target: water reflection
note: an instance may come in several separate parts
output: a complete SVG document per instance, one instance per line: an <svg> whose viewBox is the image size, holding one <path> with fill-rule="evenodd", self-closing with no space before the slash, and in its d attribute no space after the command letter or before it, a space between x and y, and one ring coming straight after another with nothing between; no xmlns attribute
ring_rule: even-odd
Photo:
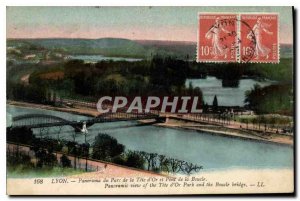
<svg viewBox="0 0 300 201"><path fill-rule="evenodd" d="M216 77L208 76L204 79L187 79L186 81L186 85L187 87L190 83L195 87L201 87L199 88L203 91L204 101L210 105L212 104L214 96L216 95L217 96L219 105L226 106L244 106L245 93L247 90L251 90L255 84L258 84L263 87L268 86L274 83L274 81L262 81L264 82L257 81L253 79L243 79L239 80L238 87L229 87L229 83L227 83L227 87L223 87L224 84L221 79L217 79ZM233 81L231 82L235 82L237 81Z"/></svg>

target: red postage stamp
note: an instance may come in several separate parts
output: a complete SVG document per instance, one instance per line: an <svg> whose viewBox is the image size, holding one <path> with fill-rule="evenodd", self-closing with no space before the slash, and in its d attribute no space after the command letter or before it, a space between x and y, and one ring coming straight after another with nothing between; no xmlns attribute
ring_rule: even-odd
<svg viewBox="0 0 300 201"><path fill-rule="evenodd" d="M210 13L199 13L198 17L199 21L198 32L197 57L197 62L237 62L237 44L238 40L237 35L238 31L237 30L237 14L230 14L216 13L218 14Z"/></svg>
<svg viewBox="0 0 300 201"><path fill-rule="evenodd" d="M272 63L279 63L279 38L278 40L279 34L279 28L278 24L279 20L278 14L240 14L240 56L241 62L249 62Z"/></svg>

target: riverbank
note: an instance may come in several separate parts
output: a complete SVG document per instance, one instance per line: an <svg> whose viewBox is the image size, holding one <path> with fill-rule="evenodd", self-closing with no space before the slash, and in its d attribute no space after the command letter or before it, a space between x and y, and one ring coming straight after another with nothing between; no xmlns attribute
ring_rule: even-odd
<svg viewBox="0 0 300 201"><path fill-rule="evenodd" d="M209 133L215 135L219 135L229 137L238 138L246 140L253 140L260 141L268 143L274 143L286 145L293 146L293 136L282 135L273 133L273 134L264 135L264 134L251 130L237 128L233 128L217 125L205 123L205 124L189 121L174 119L170 118L167 122L154 124L157 126L170 128L177 129L182 129L191 130ZM38 104L16 101L7 101L7 104L16 106L20 107L44 109L57 111L70 113L74 114L87 116L94 117L98 116L100 113L96 109L86 108L80 108L78 107L74 108L58 107L47 105ZM140 120L139 122L145 123L149 123L149 120Z"/></svg>
<svg viewBox="0 0 300 201"><path fill-rule="evenodd" d="M272 134L264 135L261 133L244 129L234 128L205 123L206 124L202 124L198 122L187 121L185 120L172 119L172 117L169 117L169 121L168 119L165 123L158 123L153 125L169 128L176 129L180 129L196 131L208 133L213 135L217 135L226 137L239 138L245 140L252 140L259 141L267 143L273 143L291 146L293 146L293 138L292 136L276 134ZM148 123L151 121L149 120L140 120L141 123Z"/></svg>
<svg viewBox="0 0 300 201"><path fill-rule="evenodd" d="M19 101L15 101L7 100L7 104L10 105L19 106L17 107L34 108L41 109L52 110L57 111L70 113L80 115L92 117L96 117L100 114L96 109L82 108L60 107L53 106L49 105L38 104L34 103L23 102Z"/></svg>
<svg viewBox="0 0 300 201"><path fill-rule="evenodd" d="M224 127L212 125L202 125L198 123L189 123L182 121L183 122L178 122L174 123L170 122L155 124L158 126L169 128L178 129L183 129L209 133L213 135L218 135L227 137L238 138L246 140L254 140L269 143L275 143L285 145L293 146L293 138L292 136L288 136L276 134L272 134L267 136L264 136L259 133L254 132L241 129L235 129Z"/></svg>

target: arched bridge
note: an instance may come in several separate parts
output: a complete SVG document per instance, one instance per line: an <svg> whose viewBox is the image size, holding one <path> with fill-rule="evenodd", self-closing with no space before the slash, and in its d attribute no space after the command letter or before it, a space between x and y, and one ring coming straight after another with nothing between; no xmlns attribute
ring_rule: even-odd
<svg viewBox="0 0 300 201"><path fill-rule="evenodd" d="M24 114L26 115L21 115L13 117L12 120L12 127L28 127L32 128L47 127L52 126L71 125L72 123L72 121L67 120L63 118L51 115L43 114Z"/></svg>
<svg viewBox="0 0 300 201"><path fill-rule="evenodd" d="M127 121L140 120L151 119L155 119L157 123L164 121L164 118L159 116L158 114L150 113L130 113L119 112L115 113L107 113L103 114L91 119L76 121L72 120L68 120L57 116L44 114L28 114L16 116L12 118L12 127L16 127L39 128L48 127L61 126L68 125L78 129L82 128L83 123L85 122L87 127L91 126L96 123L104 123L108 122Z"/></svg>

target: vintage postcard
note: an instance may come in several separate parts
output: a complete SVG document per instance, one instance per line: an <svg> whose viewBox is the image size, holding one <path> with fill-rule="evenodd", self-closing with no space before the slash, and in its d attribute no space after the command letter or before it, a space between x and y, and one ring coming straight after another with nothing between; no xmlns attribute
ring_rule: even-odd
<svg viewBox="0 0 300 201"><path fill-rule="evenodd" d="M233 194L294 194L295 163L294 158L295 99L293 7L92 7L21 7L7 6L6 11L7 24L6 69L6 127L7 195L136 195Z"/></svg>

